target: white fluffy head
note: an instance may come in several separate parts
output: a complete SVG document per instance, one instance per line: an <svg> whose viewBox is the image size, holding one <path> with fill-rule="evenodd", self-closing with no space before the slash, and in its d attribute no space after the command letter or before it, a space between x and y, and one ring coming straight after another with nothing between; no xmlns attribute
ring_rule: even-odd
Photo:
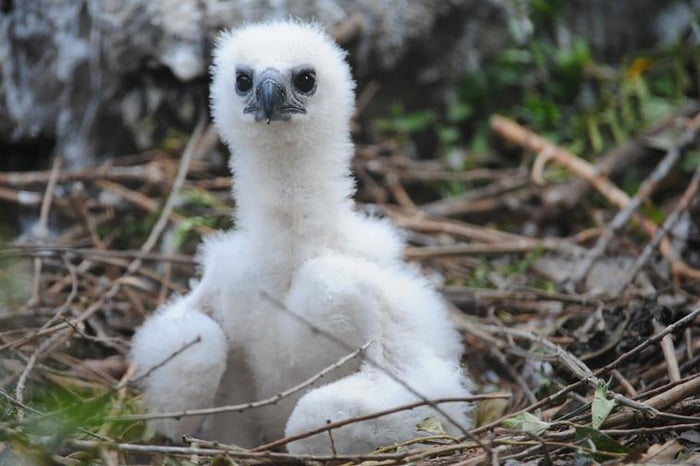
<svg viewBox="0 0 700 466"><path fill-rule="evenodd" d="M222 33L215 49L212 70L211 104L215 122L222 137L235 153L237 148L261 147L282 147L299 143L316 145L337 140L346 141L350 120L354 107L354 85L344 52L319 26L290 21L248 25L229 32ZM278 115L271 121L260 113L260 86L270 72L274 73L277 80L286 88L286 100L296 104L298 110ZM299 92L293 81L300 71L311 71L315 79L315 87L311 93ZM249 92L241 93L236 81L243 72L251 79Z"/></svg>

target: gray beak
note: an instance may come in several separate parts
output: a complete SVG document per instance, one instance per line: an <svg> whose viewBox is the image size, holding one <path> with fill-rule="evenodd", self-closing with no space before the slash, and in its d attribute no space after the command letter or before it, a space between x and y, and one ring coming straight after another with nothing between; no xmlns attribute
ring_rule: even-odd
<svg viewBox="0 0 700 466"><path fill-rule="evenodd" d="M261 120L264 116L265 121L270 124L271 120L276 120L289 119L283 117L281 110L282 110L287 99L286 92L280 73L273 69L267 69L261 75L260 80L255 89L255 97L259 106L262 111ZM258 114L255 119L259 121Z"/></svg>
<svg viewBox="0 0 700 466"><path fill-rule="evenodd" d="M282 73L274 68L267 68L257 76L254 91L250 97L247 108L243 112L252 114L257 122L264 121L269 125L271 121L286 121L291 119L293 113L301 114L306 113L303 103L294 95L294 91L288 85L290 79Z"/></svg>

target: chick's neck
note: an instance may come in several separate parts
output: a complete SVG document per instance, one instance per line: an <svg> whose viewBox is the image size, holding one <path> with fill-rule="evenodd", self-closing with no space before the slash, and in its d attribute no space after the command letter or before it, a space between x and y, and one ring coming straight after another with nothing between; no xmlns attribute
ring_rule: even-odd
<svg viewBox="0 0 700 466"><path fill-rule="evenodd" d="M318 249L337 233L338 218L352 209L351 199L354 189L354 183L349 172L350 156L352 152L351 143L344 141L317 144L311 149L308 144L269 146L262 152L259 147L238 147L233 150L232 166L234 177L234 198L236 202L236 228L267 238L271 245L287 249Z"/></svg>

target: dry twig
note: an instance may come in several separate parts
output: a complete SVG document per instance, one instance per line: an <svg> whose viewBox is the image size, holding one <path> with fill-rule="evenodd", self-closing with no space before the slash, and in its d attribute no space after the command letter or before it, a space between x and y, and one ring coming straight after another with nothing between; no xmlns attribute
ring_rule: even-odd
<svg viewBox="0 0 700 466"><path fill-rule="evenodd" d="M620 214L618 222L625 220L632 214L638 204L639 200L632 201L626 193L618 188L605 177L598 174L592 166L587 162L560 147L553 144L531 131L511 120L500 116L494 116L491 120L491 128L505 138L537 153L539 161L534 165L537 170L549 160L554 160L591 184L612 203L625 212ZM662 238L660 247L662 254L668 259L676 273L694 279L700 279L700 271L693 268L677 257L667 238ZM648 235L653 237L658 228L654 223L644 217L636 216L637 220ZM687 144L689 136L695 134L697 124L693 124L690 131L686 132L680 143ZM667 164L662 164L657 173L663 173ZM674 152L667 160L675 161L677 157ZM574 282L579 281L582 277L574 276ZM647 186L654 186L651 180ZM696 117L700 123L700 114ZM584 270L589 267L583 267L578 270Z"/></svg>

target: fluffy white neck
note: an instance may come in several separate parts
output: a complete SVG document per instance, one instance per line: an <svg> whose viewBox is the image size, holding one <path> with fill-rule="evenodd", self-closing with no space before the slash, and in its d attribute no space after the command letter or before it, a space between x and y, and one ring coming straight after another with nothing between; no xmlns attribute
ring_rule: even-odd
<svg viewBox="0 0 700 466"><path fill-rule="evenodd" d="M233 148L232 165L234 176L234 198L236 202L236 228L250 232L270 241L270 247L280 246L286 249L315 248L322 247L329 237L337 231L338 217L352 209L350 198L354 190L354 184L349 172L349 166L352 147L347 140L310 143L307 139L300 142L266 146L238 144Z"/></svg>

